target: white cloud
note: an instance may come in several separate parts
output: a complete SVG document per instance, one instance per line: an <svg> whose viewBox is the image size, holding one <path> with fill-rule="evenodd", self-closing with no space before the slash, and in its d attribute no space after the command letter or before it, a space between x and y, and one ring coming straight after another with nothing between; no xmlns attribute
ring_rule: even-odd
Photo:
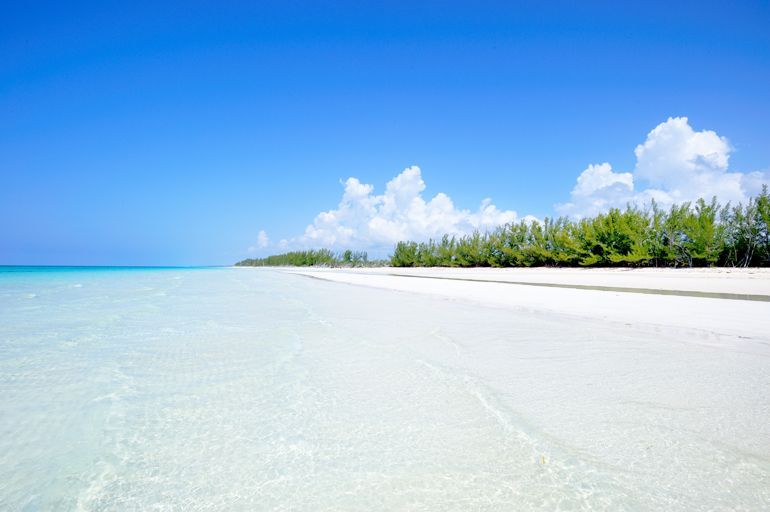
<svg viewBox="0 0 770 512"><path fill-rule="evenodd" d="M687 117L668 118L649 132L645 141L635 148L636 164L633 172L614 173L609 163L591 165L579 175L577 182L571 193L570 202L556 206L557 212L578 217L593 215L610 207L621 207L628 203L646 204L653 199L665 206L675 202L691 201L702 197L708 199L715 195L724 203L730 201L734 203L744 201L759 191L761 184L768 181L768 174L763 172L744 173L728 171L730 154L733 149L727 139L710 130L696 132L690 125ZM639 189L640 182L648 187Z"/></svg>
<svg viewBox="0 0 770 512"><path fill-rule="evenodd" d="M632 173L617 173L613 171L611 165L607 162L600 164L591 164L578 176L576 184L571 193L571 202L563 205L557 205L557 209L564 213L572 214L578 217L593 215L624 201L633 193L634 188L633 177Z"/></svg>
<svg viewBox="0 0 770 512"><path fill-rule="evenodd" d="M729 159L733 149L727 139L710 130L694 131L686 117L668 118L649 132L644 142L635 147L636 163L631 172L616 172L608 162L590 165L578 176L568 203L554 205L558 213L579 218L594 215L613 207L624 207L627 203L648 204L652 198L663 206L716 195L722 203L744 201L758 193L764 183L770 183L770 171L757 171L749 173L729 171ZM344 181L342 198L336 208L319 213L301 235L271 243L265 231L259 232L256 246L248 249L253 252L268 247L290 250L303 248L362 249L385 254L399 241L438 238L444 235L464 235L476 230L490 230L502 224L517 221L534 222L539 220L529 214L520 219L515 211L498 209L489 198L483 199L476 211L457 208L450 197L441 192L429 199L423 196L426 186L418 166L407 168L388 182L383 194L376 194L373 186L351 177Z"/></svg>
<svg viewBox="0 0 770 512"><path fill-rule="evenodd" d="M442 192L427 200L422 196L426 187L419 167L413 166L406 169L387 183L384 193L376 195L372 185L361 183L357 178L351 177L344 182L344 193L336 209L319 213L302 235L291 240L288 245L311 247L353 248L370 249L392 249L393 244L402 240L423 240L445 234L460 235L469 233L476 229L487 230L517 219L516 212L497 208L490 199L484 199L476 212L457 208L450 197Z"/></svg>
<svg viewBox="0 0 770 512"><path fill-rule="evenodd" d="M260 230L258 234L257 245L259 248L263 248L268 246L270 242L269 238L267 234L264 230Z"/></svg>
<svg viewBox="0 0 770 512"><path fill-rule="evenodd" d="M258 233L256 245L248 248L249 252L255 252L261 249L268 247L270 244L270 240L267 234L264 230L260 230Z"/></svg>
<svg viewBox="0 0 770 512"><path fill-rule="evenodd" d="M609 162L596 165L592 164L578 177L574 192L577 196L589 196L599 191L605 191L609 189L615 189L622 193L633 191L633 178L631 173L614 173Z"/></svg>

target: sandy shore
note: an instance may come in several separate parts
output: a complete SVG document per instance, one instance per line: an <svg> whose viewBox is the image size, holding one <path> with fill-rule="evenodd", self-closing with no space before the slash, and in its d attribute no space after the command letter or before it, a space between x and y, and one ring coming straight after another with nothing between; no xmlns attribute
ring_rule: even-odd
<svg viewBox="0 0 770 512"><path fill-rule="evenodd" d="M747 337L770 341L770 269L544 269L447 269L433 268L401 269L387 267L372 269L285 269L293 273L332 281L442 297L446 299L468 301L489 306L555 313L616 323L701 331L707 334Z"/></svg>

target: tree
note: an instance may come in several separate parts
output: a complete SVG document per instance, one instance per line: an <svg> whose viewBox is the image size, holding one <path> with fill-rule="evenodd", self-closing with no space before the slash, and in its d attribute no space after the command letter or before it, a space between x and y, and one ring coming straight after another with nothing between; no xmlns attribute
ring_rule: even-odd
<svg viewBox="0 0 770 512"><path fill-rule="evenodd" d="M663 266L770 265L770 197L766 186L762 192L744 205L721 207L715 198L672 206L666 212L654 200L644 210L630 205L623 210L615 208L590 218L574 221L564 217L529 223L523 222L506 224L486 233L475 232L470 235L458 237L445 235L438 241L430 240L424 243L398 242L390 263L397 266L483 266L508 267L553 265L558 266Z"/></svg>

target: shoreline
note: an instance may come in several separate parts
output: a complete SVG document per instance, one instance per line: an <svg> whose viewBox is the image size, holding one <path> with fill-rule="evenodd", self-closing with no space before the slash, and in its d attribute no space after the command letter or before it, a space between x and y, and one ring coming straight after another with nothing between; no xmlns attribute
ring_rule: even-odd
<svg viewBox="0 0 770 512"><path fill-rule="evenodd" d="M283 268L273 270L342 284L372 287L390 291L427 295L454 301L464 301L491 307L569 316L622 324L698 332L707 336L733 336L770 341L770 269L636 269L632 270L608 269L466 269L418 268L400 269L389 267L371 269Z"/></svg>
<svg viewBox="0 0 770 512"><path fill-rule="evenodd" d="M248 272L225 269L120 273L43 273L12 280L0 300L0 323L8 341L0 401L9 426L0 447L17 464L0 468L0 476L18 483L8 499L22 508L38 486L40 465L54 464L50 479L57 485L78 481L32 506L70 502L87 509L117 502L138 509L150 508L162 492L174 503L189 503L187 487L207 490L199 501L221 505L221 496L236 496L244 508L318 509L319 497L331 497L321 508L402 509L422 502L445 510L455 503L479 503L493 509L609 508L652 510L725 509L765 510L770 500L769 416L770 303L413 277L366 271L271 268ZM506 272L471 272L464 275L486 278ZM533 279L554 273L536 270Z"/></svg>
<svg viewBox="0 0 770 512"><path fill-rule="evenodd" d="M615 291L647 290L651 293L658 291L719 293L739 295L758 295L770 299L770 268L762 267L640 268L617 267L597 268L563 267L520 267L508 268L474 267L465 268L453 267L327 267L267 266L261 267L234 266L230 268L262 268L297 273L307 272L318 273L326 272L414 277L428 277L469 281L496 282L537 286L550 285L568 288L603 289Z"/></svg>

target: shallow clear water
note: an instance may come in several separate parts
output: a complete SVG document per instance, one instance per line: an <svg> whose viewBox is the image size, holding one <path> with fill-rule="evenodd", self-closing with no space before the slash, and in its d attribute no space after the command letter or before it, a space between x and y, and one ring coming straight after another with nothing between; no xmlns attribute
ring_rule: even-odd
<svg viewBox="0 0 770 512"><path fill-rule="evenodd" d="M446 300L325 282L263 269L56 269L9 272L0 269L0 510L762 510L770 507L770 361L767 340L734 339L487 308Z"/></svg>

